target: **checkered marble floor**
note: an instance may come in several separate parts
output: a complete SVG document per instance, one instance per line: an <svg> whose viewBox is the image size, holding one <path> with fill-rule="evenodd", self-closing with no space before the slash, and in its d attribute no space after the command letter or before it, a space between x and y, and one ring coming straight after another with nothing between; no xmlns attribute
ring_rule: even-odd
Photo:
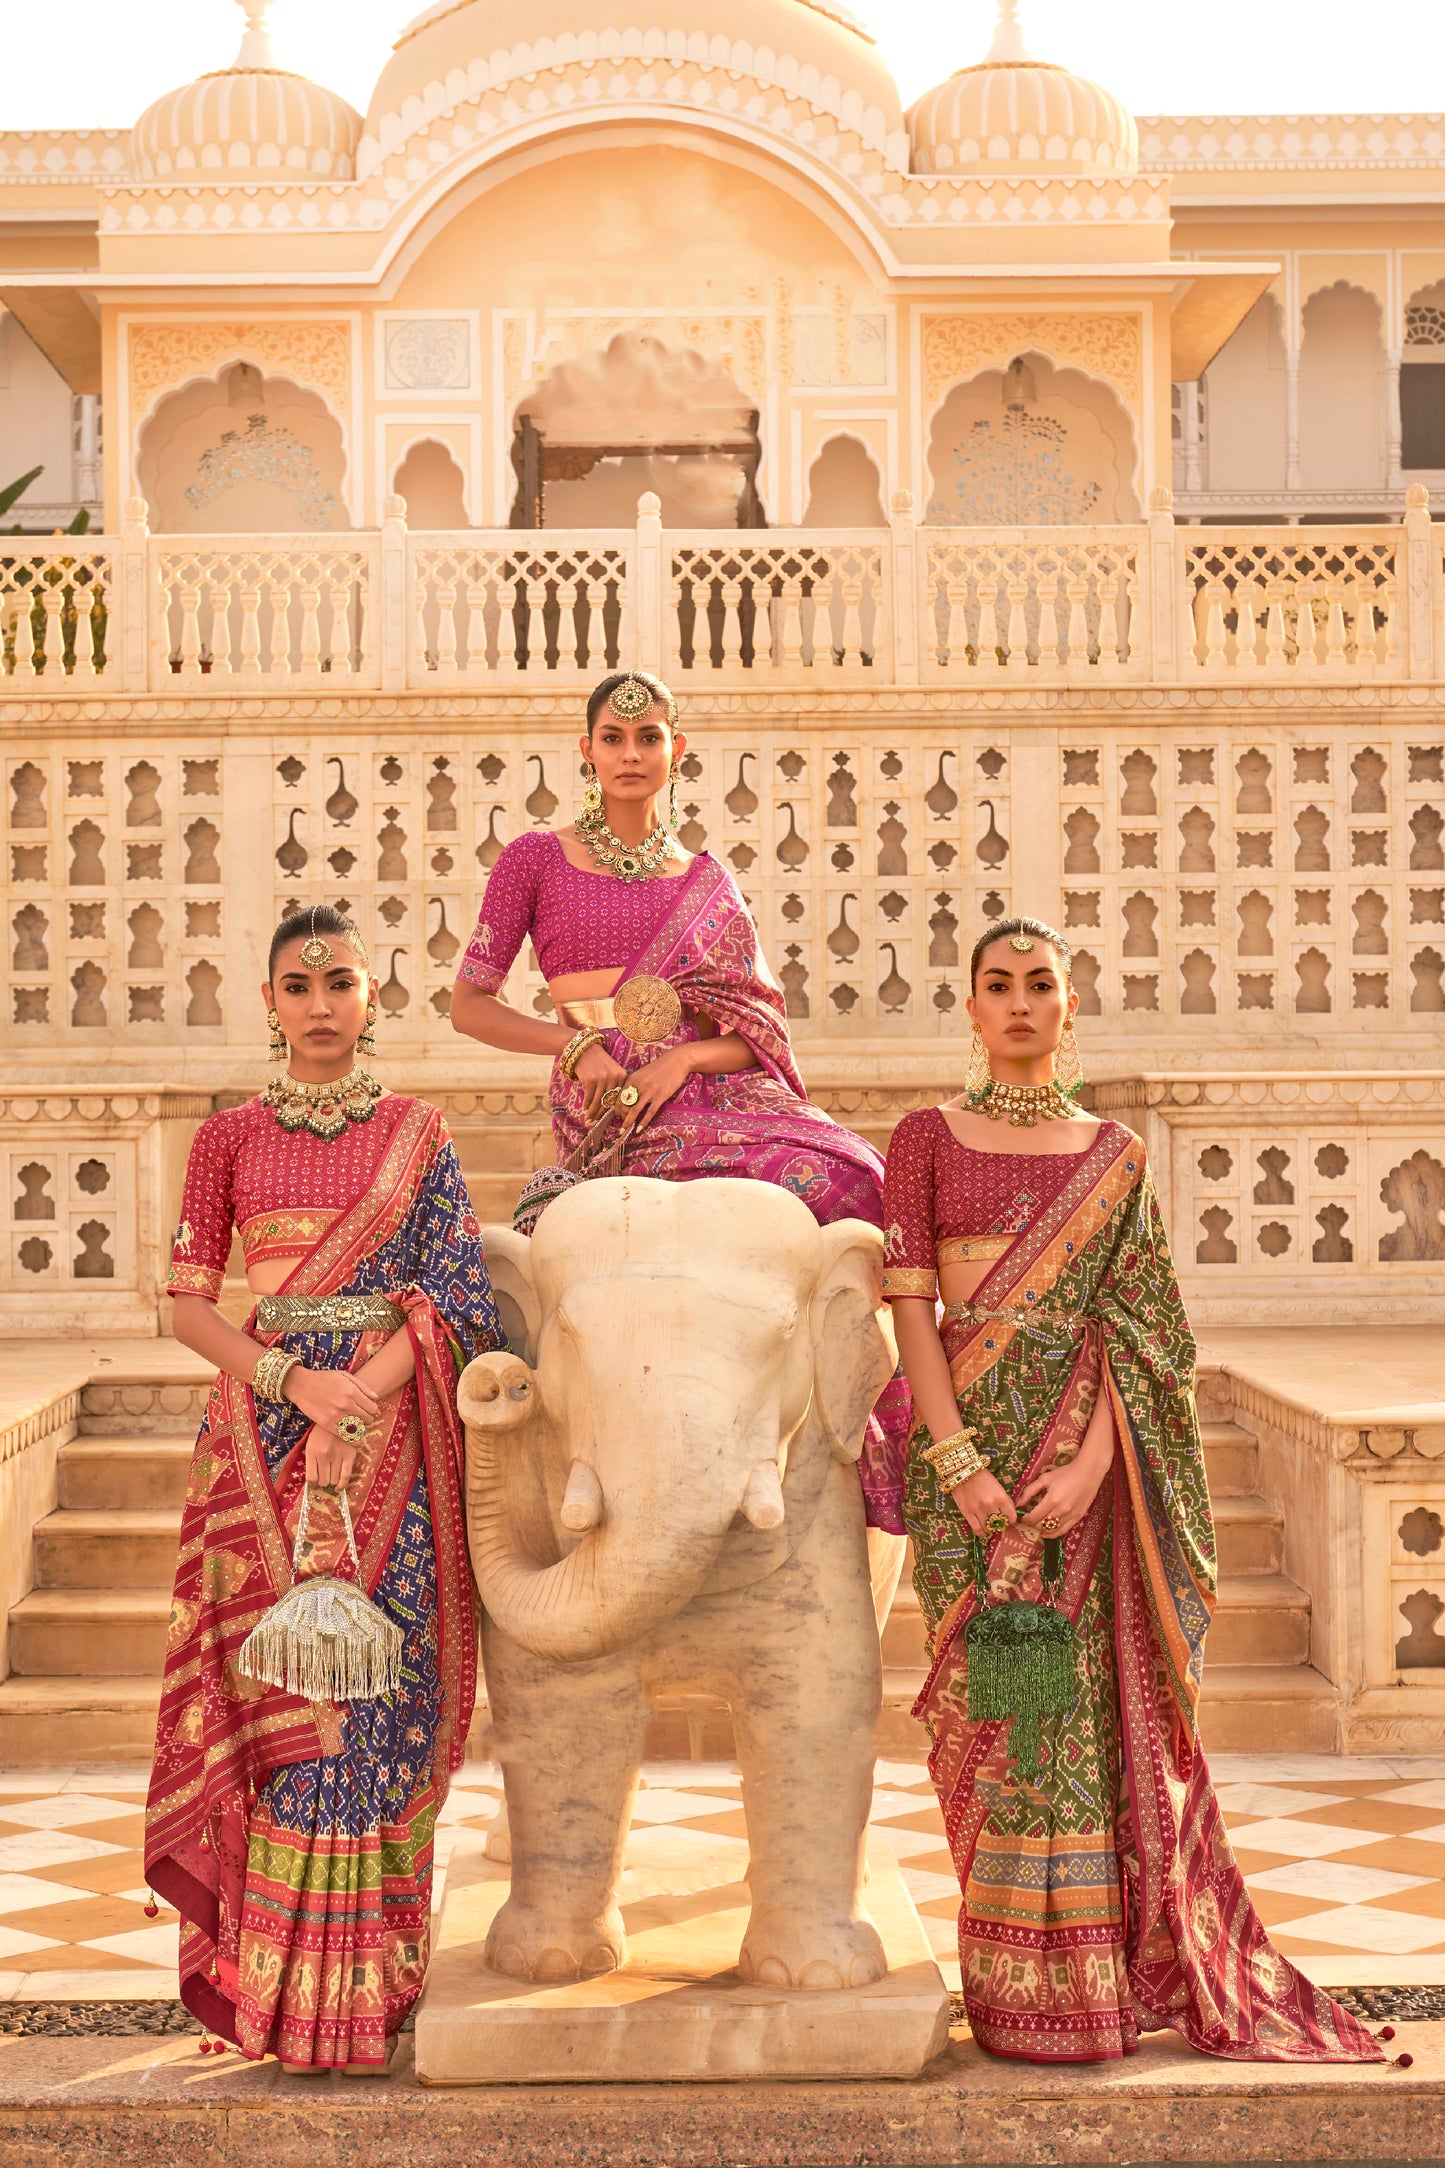
<svg viewBox="0 0 1445 2168"><path fill-rule="evenodd" d="M1219 1756L1212 1768L1237 1855L1258 1909L1279 1946L1322 1985L1445 1985L1445 1759ZM131 1768L0 1772L0 2000L166 1998L176 1994L174 1913L147 1921L140 1849L147 1771ZM893 1847L949 1983L957 1987L956 1922L958 1895L933 1790L917 1762L879 1762L873 1809L874 1829ZM726 1837L746 1836L737 1771L725 1764L655 1763L638 1795L634 1821ZM438 1829L438 1902L450 1849L461 1829L487 1827L501 1796L495 1766L468 1763L453 1788Z"/></svg>

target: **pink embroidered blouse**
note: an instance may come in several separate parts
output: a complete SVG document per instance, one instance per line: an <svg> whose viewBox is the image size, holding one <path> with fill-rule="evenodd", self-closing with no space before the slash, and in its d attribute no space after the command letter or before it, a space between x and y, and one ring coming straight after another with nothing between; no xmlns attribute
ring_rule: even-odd
<svg viewBox="0 0 1445 2168"><path fill-rule="evenodd" d="M492 995L499 991L529 935L543 975L549 982L570 973L621 968L665 918L677 895L674 879L662 878L633 883L572 866L554 832L536 829L507 843L488 876L476 925L457 977Z"/></svg>
<svg viewBox="0 0 1445 2168"><path fill-rule="evenodd" d="M179 1225L165 1291L219 1300L235 1229L239 1231L247 1266L274 1258L295 1259L307 1253L335 1221L368 1191L397 1125L415 1101L401 1094L380 1098L368 1123L348 1126L342 1136L327 1144L306 1131L284 1132L260 1098L210 1116L198 1127L189 1156Z"/></svg>
<svg viewBox="0 0 1445 2168"><path fill-rule="evenodd" d="M885 1266L882 1285L885 1298L936 1297L940 1264L996 1260L1059 1194L1093 1143L1077 1153L1057 1155L981 1151L959 1144L940 1108L930 1107L907 1114L895 1128L886 1157L884 1186Z"/></svg>

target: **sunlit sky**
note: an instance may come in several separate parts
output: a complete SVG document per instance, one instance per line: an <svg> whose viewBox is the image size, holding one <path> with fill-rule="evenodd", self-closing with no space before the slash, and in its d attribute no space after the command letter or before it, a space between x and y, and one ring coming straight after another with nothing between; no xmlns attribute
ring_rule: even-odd
<svg viewBox="0 0 1445 2168"><path fill-rule="evenodd" d="M1109 0L1022 0L1021 17L1030 51L1104 83L1137 114L1445 111L1445 4L1440 0L1398 0L1377 12L1343 0ZM64 0L55 8L30 0L0 0L0 128L127 126L158 93L232 60L243 22L234 0ZM401 27L419 11L419 0L275 0L270 24L279 61L337 89L364 112L371 88ZM956 67L981 59L990 38L995 0L851 0L892 67L906 103ZM644 20L646 0L616 0L595 19ZM546 0L529 0L528 14L537 31L546 28ZM715 0L718 27L729 24L727 0Z"/></svg>

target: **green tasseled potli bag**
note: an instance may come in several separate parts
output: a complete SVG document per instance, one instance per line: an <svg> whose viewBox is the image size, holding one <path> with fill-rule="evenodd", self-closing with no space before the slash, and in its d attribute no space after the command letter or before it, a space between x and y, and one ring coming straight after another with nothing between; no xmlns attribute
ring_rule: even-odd
<svg viewBox="0 0 1445 2168"><path fill-rule="evenodd" d="M972 1537L974 1577L980 1606L964 1628L967 1653L967 1715L970 1721L1012 1720L1008 1747L1015 1774L1022 1783L1038 1784L1043 1772L1041 1723L1043 1719L1068 1714L1077 1699L1077 1634L1073 1622L1056 1607L1064 1576L1062 1539L1046 1538L1042 1548L1041 1575L1045 1602L1008 1601L990 1605L986 1546L980 1537Z"/></svg>

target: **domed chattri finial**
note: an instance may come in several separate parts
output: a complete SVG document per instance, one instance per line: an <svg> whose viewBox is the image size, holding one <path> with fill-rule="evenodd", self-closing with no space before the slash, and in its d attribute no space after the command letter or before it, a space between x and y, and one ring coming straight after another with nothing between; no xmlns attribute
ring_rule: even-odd
<svg viewBox="0 0 1445 2168"><path fill-rule="evenodd" d="M247 22L233 68L264 71L277 70L277 65L267 25L272 0L237 0Z"/></svg>
<svg viewBox="0 0 1445 2168"><path fill-rule="evenodd" d="M990 48L985 58L984 65L1028 64L1033 60L1024 43L1022 31L1018 19L1018 0L999 0L998 19Z"/></svg>

